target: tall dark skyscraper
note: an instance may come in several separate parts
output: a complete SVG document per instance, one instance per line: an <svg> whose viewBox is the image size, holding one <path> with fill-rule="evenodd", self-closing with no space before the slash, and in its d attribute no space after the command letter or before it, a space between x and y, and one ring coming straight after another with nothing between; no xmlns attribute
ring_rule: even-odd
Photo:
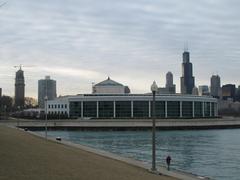
<svg viewBox="0 0 240 180"><path fill-rule="evenodd" d="M173 85L173 74L170 72L169 71L166 75L166 87L172 87Z"/></svg>
<svg viewBox="0 0 240 180"><path fill-rule="evenodd" d="M186 51L184 51L183 54L182 72L181 83L181 93L184 94L192 94L192 91L195 86L195 78L193 77L192 64L191 62L190 64L190 53Z"/></svg>
<svg viewBox="0 0 240 180"><path fill-rule="evenodd" d="M15 106L19 108L23 108L24 107L25 91L25 87L24 74L24 70L23 72L20 66L20 69L16 72L15 85Z"/></svg>
<svg viewBox="0 0 240 180"><path fill-rule="evenodd" d="M168 72L166 75L166 86L165 87L169 95L170 94L175 94L176 92L176 86L177 85L173 84L173 76L172 72Z"/></svg>

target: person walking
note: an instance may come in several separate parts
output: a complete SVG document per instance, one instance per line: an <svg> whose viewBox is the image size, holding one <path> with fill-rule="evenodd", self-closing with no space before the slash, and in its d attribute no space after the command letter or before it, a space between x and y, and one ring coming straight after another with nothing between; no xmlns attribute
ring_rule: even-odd
<svg viewBox="0 0 240 180"><path fill-rule="evenodd" d="M166 159L167 166L168 172L170 169L171 157L168 155Z"/></svg>

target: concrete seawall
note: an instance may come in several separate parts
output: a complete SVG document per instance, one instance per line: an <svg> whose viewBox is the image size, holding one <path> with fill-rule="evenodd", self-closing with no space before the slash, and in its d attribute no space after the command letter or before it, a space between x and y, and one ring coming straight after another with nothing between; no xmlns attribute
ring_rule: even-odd
<svg viewBox="0 0 240 180"><path fill-rule="evenodd" d="M127 120L119 119L111 119L113 120L105 119L93 119L89 120L48 120L46 125L50 128L55 128L59 129L63 128L82 129L114 129L118 130L139 129L151 129L152 125L151 119L131 119ZM156 127L159 129L214 129L235 128L240 128L240 119L236 118L221 118L215 119L209 118L211 119L160 119L156 120ZM45 120L25 120L21 119L21 120L16 119L14 120L4 120L6 121L1 120L0 123L12 126L24 127L31 128L45 128Z"/></svg>

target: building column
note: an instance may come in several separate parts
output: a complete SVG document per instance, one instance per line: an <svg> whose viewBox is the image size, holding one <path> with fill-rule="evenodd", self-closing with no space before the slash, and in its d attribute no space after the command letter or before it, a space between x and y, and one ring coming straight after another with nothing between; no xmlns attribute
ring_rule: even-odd
<svg viewBox="0 0 240 180"><path fill-rule="evenodd" d="M168 110L167 105L167 101L165 101L165 118L169 117L168 116Z"/></svg>
<svg viewBox="0 0 240 180"><path fill-rule="evenodd" d="M99 102L97 100L97 108L96 106L97 114L97 118L99 118Z"/></svg>
<svg viewBox="0 0 240 180"><path fill-rule="evenodd" d="M192 117L195 118L195 102L193 100L192 105Z"/></svg>
<svg viewBox="0 0 240 180"><path fill-rule="evenodd" d="M184 117L182 115L182 101L180 101L180 118Z"/></svg>
<svg viewBox="0 0 240 180"><path fill-rule="evenodd" d="M67 108L68 118L70 118L70 102L67 103Z"/></svg>
<svg viewBox="0 0 240 180"><path fill-rule="evenodd" d="M218 103L219 102L215 103L215 115L217 118L218 114Z"/></svg>
<svg viewBox="0 0 240 180"><path fill-rule="evenodd" d="M205 103L203 101L202 103L202 117L205 117L205 111L204 106L205 108Z"/></svg>
<svg viewBox="0 0 240 180"><path fill-rule="evenodd" d="M151 101L149 101L149 118L151 118Z"/></svg>
<svg viewBox="0 0 240 180"><path fill-rule="evenodd" d="M133 118L133 101L131 101L131 118Z"/></svg>
<svg viewBox="0 0 240 180"><path fill-rule="evenodd" d="M81 118L82 120L84 116L83 115L83 101L81 101Z"/></svg>
<svg viewBox="0 0 240 180"><path fill-rule="evenodd" d="M117 102L113 101L113 117L116 118L116 103Z"/></svg>

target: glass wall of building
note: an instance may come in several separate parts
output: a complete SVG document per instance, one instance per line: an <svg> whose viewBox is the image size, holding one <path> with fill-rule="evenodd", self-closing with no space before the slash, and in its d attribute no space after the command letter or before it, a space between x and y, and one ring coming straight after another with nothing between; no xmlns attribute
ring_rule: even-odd
<svg viewBox="0 0 240 180"><path fill-rule="evenodd" d="M145 118L149 117L149 101L133 101L133 116L136 117Z"/></svg>
<svg viewBox="0 0 240 180"><path fill-rule="evenodd" d="M95 101L85 101L87 102L83 102L83 116L86 117L97 117L97 102Z"/></svg>
<svg viewBox="0 0 240 180"><path fill-rule="evenodd" d="M70 117L81 117L81 102L70 102L70 111L69 114L70 112Z"/></svg>
<svg viewBox="0 0 240 180"><path fill-rule="evenodd" d="M194 102L194 105L195 117L202 117L203 115L202 102Z"/></svg>
<svg viewBox="0 0 240 180"><path fill-rule="evenodd" d="M215 116L216 103L213 103L212 101L211 106L211 115L214 116Z"/></svg>
<svg viewBox="0 0 240 180"><path fill-rule="evenodd" d="M165 101L156 101L155 103L156 107L155 111L156 109L156 117L159 118L165 118ZM153 104L151 100L151 117L152 115L152 109L153 105L152 107Z"/></svg>
<svg viewBox="0 0 240 180"><path fill-rule="evenodd" d="M209 117L210 115L210 102L205 102L204 105L204 111L205 117Z"/></svg>
<svg viewBox="0 0 240 180"><path fill-rule="evenodd" d="M180 114L180 101L167 101L167 118L180 118L181 113L183 118L189 118L193 117L193 102L194 104L194 117L199 118L203 117L203 109L205 117L210 117L210 116L214 117L217 113L217 102L187 101L182 101L182 111ZM75 102L69 102L69 117L85 117L98 118L96 117L103 118L114 118L114 101L82 101L84 102L79 101ZM133 113L130 100L123 101L119 100L115 102L115 118L131 118L132 113L134 118L149 118L149 111L150 109L150 116L152 116L152 100L149 108L149 100L141 101L133 101ZM166 106L165 101L156 101L156 118L165 118L165 110ZM64 113L66 110L63 111L64 107L64 104L59 105L57 104L52 104L49 109L54 112ZM83 107L80 106L83 105Z"/></svg>
<svg viewBox="0 0 240 180"><path fill-rule="evenodd" d="M193 116L193 109L192 105L193 107L193 102L191 101L183 101L182 104L182 117L184 117L189 118Z"/></svg>
<svg viewBox="0 0 240 180"><path fill-rule="evenodd" d="M99 117L102 118L110 118L114 117L114 108L113 101L99 101Z"/></svg>
<svg viewBox="0 0 240 180"><path fill-rule="evenodd" d="M168 101L167 104L167 116L170 118L175 118L180 117L180 102L178 101Z"/></svg>
<svg viewBox="0 0 240 180"><path fill-rule="evenodd" d="M117 101L115 102L115 106L116 110L115 108L116 117L119 118L125 118L129 117L127 118L131 117L131 101Z"/></svg>

